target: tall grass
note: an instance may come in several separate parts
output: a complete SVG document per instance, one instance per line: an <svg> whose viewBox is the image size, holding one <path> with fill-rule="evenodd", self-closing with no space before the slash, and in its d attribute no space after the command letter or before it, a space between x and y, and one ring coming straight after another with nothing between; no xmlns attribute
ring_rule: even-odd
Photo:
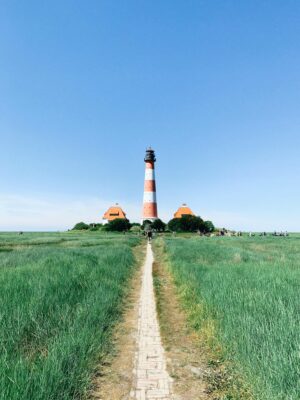
<svg viewBox="0 0 300 400"><path fill-rule="evenodd" d="M26 234L19 237L10 234L0 236L0 265L0 399L7 400L65 399L84 398L91 386L91 380L95 368L101 361L101 357L109 348L111 328L120 315L122 298L126 292L126 283L133 270L135 260L130 246L137 244L137 239L118 236L107 237L95 234L85 235L42 235Z"/></svg>
<svg viewBox="0 0 300 400"><path fill-rule="evenodd" d="M252 384L255 395L258 400L300 399L300 237L295 236L288 238L224 238L166 239L166 248L169 255L171 269L178 287L187 288L190 294L188 298L191 313L197 309L202 310L195 321L195 327L201 331L207 320L213 320L217 328L217 336L226 350L227 357L234 360L248 381Z"/></svg>

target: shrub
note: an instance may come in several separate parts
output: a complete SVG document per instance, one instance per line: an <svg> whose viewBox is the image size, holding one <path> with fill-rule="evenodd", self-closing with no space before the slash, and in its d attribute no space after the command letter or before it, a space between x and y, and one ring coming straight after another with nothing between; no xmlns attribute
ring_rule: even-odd
<svg viewBox="0 0 300 400"><path fill-rule="evenodd" d="M143 230L147 230L152 229L152 221L150 220L144 220L141 227Z"/></svg>
<svg viewBox="0 0 300 400"><path fill-rule="evenodd" d="M181 230L181 221L180 223L181 218L174 218L170 220L167 225L168 229L173 232L177 232Z"/></svg>
<svg viewBox="0 0 300 400"><path fill-rule="evenodd" d="M214 231L215 229L215 228L212 222L210 221L205 221L203 225L204 231L206 233L210 233Z"/></svg>
<svg viewBox="0 0 300 400"><path fill-rule="evenodd" d="M165 231L166 225L161 219L157 219L155 220L154 220L151 227L153 228L151 229L157 230L155 231L161 232Z"/></svg>
<svg viewBox="0 0 300 400"><path fill-rule="evenodd" d="M103 225L104 224L98 223L90 223L89 226L89 230L92 231L98 231L102 229Z"/></svg>
<svg viewBox="0 0 300 400"><path fill-rule="evenodd" d="M89 229L89 225L87 225L87 224L83 222L80 222L76 224L72 229L73 230L85 230Z"/></svg>
<svg viewBox="0 0 300 400"><path fill-rule="evenodd" d="M100 223L90 223L89 226L91 228L98 228L98 229L102 227L104 225Z"/></svg>
<svg viewBox="0 0 300 400"><path fill-rule="evenodd" d="M132 227L130 229L131 232L137 233L141 231L141 229L140 224L132 224Z"/></svg>
<svg viewBox="0 0 300 400"><path fill-rule="evenodd" d="M131 228L131 225L128 219L127 219L118 218L111 221L106 225L105 229L108 231L116 231L120 232L127 231Z"/></svg>
<svg viewBox="0 0 300 400"><path fill-rule="evenodd" d="M199 231L203 232L204 230L204 221L200 217L189 215L185 215L180 218L174 218L168 222L168 227L171 231L180 232L192 232Z"/></svg>

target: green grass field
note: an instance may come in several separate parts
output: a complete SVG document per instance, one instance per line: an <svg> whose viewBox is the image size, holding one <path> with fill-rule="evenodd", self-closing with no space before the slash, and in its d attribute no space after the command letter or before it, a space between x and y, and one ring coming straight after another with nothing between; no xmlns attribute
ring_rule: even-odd
<svg viewBox="0 0 300 400"><path fill-rule="evenodd" d="M135 263L132 247L138 244L139 239L122 235L91 233L50 233L0 234L0 318L1 322L0 339L0 400L70 399L85 398L91 386L91 380L96 367L101 363L101 356L109 350L111 329L120 316L122 301L126 293L127 283L134 270Z"/></svg>
<svg viewBox="0 0 300 400"><path fill-rule="evenodd" d="M254 398L258 400L300 400L300 236L295 235L287 238L262 237L248 238L166 238L165 243L172 273L184 299L185 306L189 312L194 328L200 331L210 326L222 347L225 358L232 360L238 370L253 389Z"/></svg>

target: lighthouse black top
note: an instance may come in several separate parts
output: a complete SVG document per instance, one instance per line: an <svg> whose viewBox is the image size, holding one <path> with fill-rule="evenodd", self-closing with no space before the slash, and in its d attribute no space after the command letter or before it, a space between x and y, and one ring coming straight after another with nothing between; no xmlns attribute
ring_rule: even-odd
<svg viewBox="0 0 300 400"><path fill-rule="evenodd" d="M156 161L155 154L154 150L153 150L150 148L146 150L146 154L144 160L145 162L150 161L156 162L154 161Z"/></svg>

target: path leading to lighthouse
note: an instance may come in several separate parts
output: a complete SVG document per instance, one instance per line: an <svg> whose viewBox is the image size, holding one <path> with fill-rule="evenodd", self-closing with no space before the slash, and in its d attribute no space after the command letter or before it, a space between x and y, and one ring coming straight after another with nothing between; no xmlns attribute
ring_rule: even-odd
<svg viewBox="0 0 300 400"><path fill-rule="evenodd" d="M132 399L141 400L148 400L152 399L159 400L167 400L171 399L171 379L167 371L165 355L161 340L159 325L157 317L155 297L154 292L152 271L153 261L153 255L151 245L148 243L145 263L143 267L142 284L141 292L139 301L138 316L138 324L137 347L135 357L134 375L133 386L130 394Z"/></svg>
<svg viewBox="0 0 300 400"><path fill-rule="evenodd" d="M153 255L151 246L143 244L134 250L137 262L142 267L137 270L133 278L124 304L125 308L122 321L117 325L114 336L114 351L104 359L99 367L99 372L95 378L91 399L106 400L208 400L217 398L213 387L207 384L207 377L216 384L221 376L219 369L214 372L207 364L206 348L200 344L198 336L189 328L187 318L177 296L176 289L165 263L165 256L162 250L162 242L157 238L153 244L155 251L155 260L153 264ZM158 283L154 293L153 280L153 275ZM159 306L159 319L157 314L156 301ZM168 371L175 380L171 381ZM166 346L164 350L162 343Z"/></svg>

